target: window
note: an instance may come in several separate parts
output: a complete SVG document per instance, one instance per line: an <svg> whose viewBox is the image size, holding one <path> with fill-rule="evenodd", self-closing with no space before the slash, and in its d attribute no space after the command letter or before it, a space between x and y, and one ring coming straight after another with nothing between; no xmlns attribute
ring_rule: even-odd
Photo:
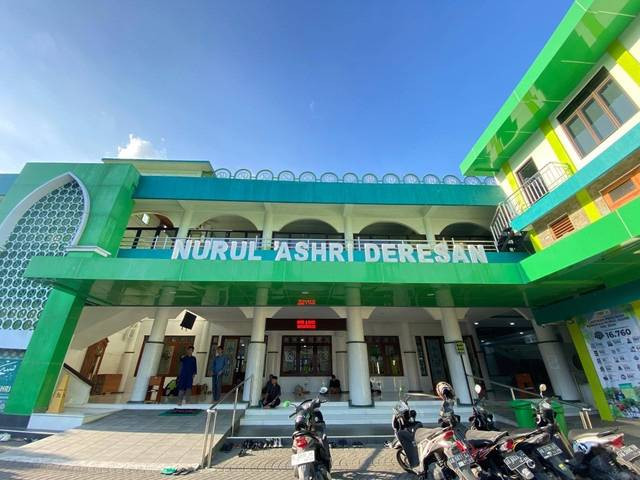
<svg viewBox="0 0 640 480"><path fill-rule="evenodd" d="M180 359L186 352L186 348L194 344L195 336L165 336L163 349L157 371L157 375L162 376L176 377L178 375L180 366ZM143 344L136 368L134 376L137 375L139 364L149 337L148 335L145 335Z"/></svg>
<svg viewBox="0 0 640 480"><path fill-rule="evenodd" d="M421 337L417 336L415 338L417 355L421 376L428 376L426 364L426 360L422 342Z"/></svg>
<svg viewBox="0 0 640 480"><path fill-rule="evenodd" d="M601 143L637 112L638 108L614 80L609 75L608 71L602 68L558 117L579 152L584 156L590 152Z"/></svg>
<svg viewBox="0 0 640 480"><path fill-rule="evenodd" d="M575 230L575 229L568 215L564 215L558 219L550 224L549 226L552 231L555 238L559 239L563 236Z"/></svg>
<svg viewBox="0 0 640 480"><path fill-rule="evenodd" d="M602 194L605 201L611 210L614 210L637 197L640 196L640 166L631 171L602 190Z"/></svg>
<svg viewBox="0 0 640 480"><path fill-rule="evenodd" d="M329 376L333 373L332 368L331 336L283 336L282 341L282 352L280 376Z"/></svg>
<svg viewBox="0 0 640 480"><path fill-rule="evenodd" d="M369 362L369 371L371 376L403 376L403 368L399 341L399 337L395 336L365 336L367 347Z"/></svg>

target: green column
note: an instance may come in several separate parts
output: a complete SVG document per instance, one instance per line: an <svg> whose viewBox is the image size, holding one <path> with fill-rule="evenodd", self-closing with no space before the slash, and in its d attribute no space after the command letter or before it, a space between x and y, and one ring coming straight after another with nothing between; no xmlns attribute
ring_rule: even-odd
<svg viewBox="0 0 640 480"><path fill-rule="evenodd" d="M29 415L34 412L42 412L47 410L53 392L69 345L84 304L83 298L54 288L51 292L31 339L4 410L6 414Z"/></svg>

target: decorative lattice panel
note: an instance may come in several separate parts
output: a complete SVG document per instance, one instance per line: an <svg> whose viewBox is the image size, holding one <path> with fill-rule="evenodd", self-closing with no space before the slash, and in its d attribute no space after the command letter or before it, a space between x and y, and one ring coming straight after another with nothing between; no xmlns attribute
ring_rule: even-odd
<svg viewBox="0 0 640 480"><path fill-rule="evenodd" d="M23 277L26 268L32 256L65 256L65 249L73 239L81 223L84 207L83 193L78 183L73 181L54 190L42 198L29 208L15 226L4 247L4 251L0 252L0 330L34 330L50 291L51 287Z"/></svg>

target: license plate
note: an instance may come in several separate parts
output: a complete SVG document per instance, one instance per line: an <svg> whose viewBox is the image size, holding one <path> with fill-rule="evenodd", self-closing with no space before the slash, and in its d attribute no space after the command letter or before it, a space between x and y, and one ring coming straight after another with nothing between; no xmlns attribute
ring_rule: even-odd
<svg viewBox="0 0 640 480"><path fill-rule="evenodd" d="M523 465L527 464L528 461L530 461L529 457L521 451L519 451L505 457L504 460L505 465L511 470L515 471Z"/></svg>
<svg viewBox="0 0 640 480"><path fill-rule="evenodd" d="M623 447L618 451L617 455L624 460L629 462L634 460L640 456L640 449L635 445L630 445Z"/></svg>
<svg viewBox="0 0 640 480"><path fill-rule="evenodd" d="M451 468L461 468L473 464L473 459L470 454L466 452L462 452L454 455L448 459L448 463Z"/></svg>
<svg viewBox="0 0 640 480"><path fill-rule="evenodd" d="M545 460L554 456L560 455L564 452L554 443L550 443L537 448L537 451Z"/></svg>
<svg viewBox="0 0 640 480"><path fill-rule="evenodd" d="M296 466L309 463L313 463L315 460L315 450L308 450L297 454L293 454L291 458L291 462L292 466Z"/></svg>

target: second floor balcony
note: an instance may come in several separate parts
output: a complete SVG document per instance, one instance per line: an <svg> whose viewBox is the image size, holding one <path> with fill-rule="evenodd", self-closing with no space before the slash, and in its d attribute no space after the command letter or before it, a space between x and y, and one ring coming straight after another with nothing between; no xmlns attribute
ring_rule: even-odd
<svg viewBox="0 0 640 480"><path fill-rule="evenodd" d="M560 185L573 174L567 164L552 162L547 164L534 174L522 182L521 187L516 190L502 202L498 206L490 227L494 240L498 243L506 231L510 229L511 220L523 213L529 208L546 195Z"/></svg>

